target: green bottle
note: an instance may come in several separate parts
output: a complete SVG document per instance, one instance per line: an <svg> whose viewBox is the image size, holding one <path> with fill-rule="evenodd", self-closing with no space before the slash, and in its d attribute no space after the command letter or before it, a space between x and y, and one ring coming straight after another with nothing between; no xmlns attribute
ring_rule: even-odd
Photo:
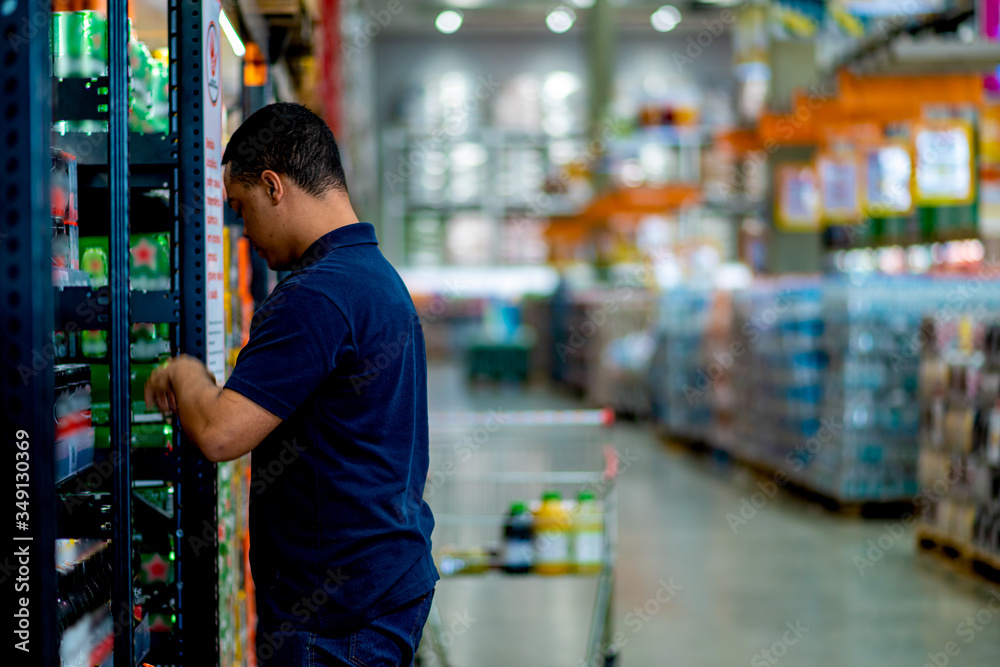
<svg viewBox="0 0 1000 667"><path fill-rule="evenodd" d="M97 247L90 247L85 250L81 259L81 267L90 277L91 287L96 289L108 285L108 258L106 253L103 248Z"/></svg>
<svg viewBox="0 0 1000 667"><path fill-rule="evenodd" d="M81 337L81 350L84 357L92 359L102 359L106 357L108 352L107 339L107 332L98 330L83 331Z"/></svg>
<svg viewBox="0 0 1000 667"><path fill-rule="evenodd" d="M135 290L144 291L164 291L170 289L170 273L169 234L155 234L153 235L133 235L131 240L130 255L130 287Z"/></svg>
<svg viewBox="0 0 1000 667"><path fill-rule="evenodd" d="M60 78L88 78L107 75L108 60L107 37L107 23L105 17L97 11L52 12L52 71L54 76Z"/></svg>
<svg viewBox="0 0 1000 667"><path fill-rule="evenodd" d="M136 362L157 362L164 346L153 323L137 323L132 326L130 353L131 359Z"/></svg>

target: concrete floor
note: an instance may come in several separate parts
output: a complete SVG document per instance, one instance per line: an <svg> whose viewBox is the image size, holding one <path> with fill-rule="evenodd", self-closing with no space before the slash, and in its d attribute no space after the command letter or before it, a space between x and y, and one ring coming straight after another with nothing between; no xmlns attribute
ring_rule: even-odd
<svg viewBox="0 0 1000 667"><path fill-rule="evenodd" d="M634 456L636 462L622 470L619 481L619 555L616 573L615 622L623 640L619 664L629 667L715 667L773 665L816 667L995 667L1000 664L1000 590L952 575L927 556L915 554L913 533L891 521L841 517L780 490L743 524L731 527L727 514L740 515L742 501L758 491L756 480L737 469L664 446L644 424L619 423L615 430L615 447ZM453 667L565 667L581 665L595 589L594 579L569 577L554 579L491 575L447 578L438 584L437 597ZM578 402L540 388L467 386L455 366L432 366L430 373L431 411L578 408ZM868 552L880 539L886 550Z"/></svg>

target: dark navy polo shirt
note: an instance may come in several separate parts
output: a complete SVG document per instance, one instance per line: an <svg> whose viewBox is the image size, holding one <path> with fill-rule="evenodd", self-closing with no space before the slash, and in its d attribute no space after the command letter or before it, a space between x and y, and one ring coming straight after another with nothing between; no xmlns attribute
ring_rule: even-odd
<svg viewBox="0 0 1000 667"><path fill-rule="evenodd" d="M251 454L250 561L262 619L289 622L300 628L357 627L432 590L438 577L431 555L432 513L422 497L429 464L425 345L419 320L405 284L378 249L373 226L360 222L331 231L314 243L256 312L249 339L226 385L284 420Z"/></svg>

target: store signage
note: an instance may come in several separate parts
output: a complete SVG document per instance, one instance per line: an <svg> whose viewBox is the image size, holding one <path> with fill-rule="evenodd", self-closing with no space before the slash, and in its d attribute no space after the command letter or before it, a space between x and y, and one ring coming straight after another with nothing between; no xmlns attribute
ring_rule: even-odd
<svg viewBox="0 0 1000 667"><path fill-rule="evenodd" d="M777 166L775 170L776 195L775 200L775 221L778 228L785 231L798 232L807 232L818 231L820 227L820 212L819 189L815 171L812 165L807 163L784 163Z"/></svg>
<svg viewBox="0 0 1000 667"><path fill-rule="evenodd" d="M883 218L905 216L911 213L913 208L912 182L913 178L912 159L909 148L905 145L890 143L866 148L864 153L863 186L863 204L865 215L871 218Z"/></svg>
<svg viewBox="0 0 1000 667"><path fill-rule="evenodd" d="M969 204L975 199L974 160L972 141L972 127L964 120L941 120L917 125L914 132L916 171L916 183L915 194L917 204L927 206L940 206Z"/></svg>
<svg viewBox="0 0 1000 667"><path fill-rule="evenodd" d="M978 226L981 238L1000 238L1000 106L987 106L981 113L979 128L980 155L979 176Z"/></svg>
<svg viewBox="0 0 1000 667"><path fill-rule="evenodd" d="M831 154L819 155L816 160L816 168L821 198L822 218L827 224L850 224L858 221L860 214L860 187L857 161L852 153Z"/></svg>
<svg viewBox="0 0 1000 667"><path fill-rule="evenodd" d="M204 136L205 250L206 265L205 282L206 308L205 316L206 330L206 364L220 383L225 381L226 356L225 345L225 281L223 257L223 193L221 160L222 156L221 47L218 25L221 9L220 0L202 0L205 50L203 103L204 113Z"/></svg>

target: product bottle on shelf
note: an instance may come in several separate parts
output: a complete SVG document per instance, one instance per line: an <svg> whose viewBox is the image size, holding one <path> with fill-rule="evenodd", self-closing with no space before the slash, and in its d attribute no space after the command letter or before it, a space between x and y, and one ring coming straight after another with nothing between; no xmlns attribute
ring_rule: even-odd
<svg viewBox="0 0 1000 667"><path fill-rule="evenodd" d="M991 409L1000 397L1000 323L994 323L987 327L984 338L984 364L979 379L979 385L976 395L976 405L981 409Z"/></svg>
<svg viewBox="0 0 1000 667"><path fill-rule="evenodd" d="M155 325L151 323L134 323L132 329L130 352L131 359L135 362L156 363L164 350L164 344Z"/></svg>
<svg viewBox="0 0 1000 667"><path fill-rule="evenodd" d="M79 269L80 251L77 207L76 203L77 191L77 173L75 156L55 148L52 152L52 164L50 172L50 205L53 228L52 251L52 264L53 268Z"/></svg>
<svg viewBox="0 0 1000 667"><path fill-rule="evenodd" d="M106 286L108 282L108 259L106 251L102 248L97 246L90 246L84 251L81 260L81 269L89 275L91 288L96 289ZM80 347L83 356L89 359L104 359L107 355L108 350L107 339L107 332L99 330L82 331L80 335L81 340Z"/></svg>
<svg viewBox="0 0 1000 667"><path fill-rule="evenodd" d="M536 573L544 575L566 575L571 569L570 548L570 538L572 522L570 513L563 504L560 493L555 491L548 491L543 494L541 505L534 514L534 568Z"/></svg>
<svg viewBox="0 0 1000 667"><path fill-rule="evenodd" d="M533 536L533 524L534 520L525 503L521 502L516 502L511 505L509 514L505 521L503 535L503 560L502 565L505 572L513 574L521 574L528 573L531 569L533 552L532 548Z"/></svg>
<svg viewBox="0 0 1000 667"><path fill-rule="evenodd" d="M130 241L130 288L142 291L161 291L170 289L170 242L168 234L152 234L148 235L133 235Z"/></svg>
<svg viewBox="0 0 1000 667"><path fill-rule="evenodd" d="M52 73L56 78L93 78L108 75L107 21L103 12L89 11L56 11L52 13L52 37L51 41ZM67 120L54 123L54 129L61 134L68 132L107 132L107 120Z"/></svg>
<svg viewBox="0 0 1000 667"><path fill-rule="evenodd" d="M994 498L1000 500L1000 398L987 413L985 433L984 456L986 462L992 469L992 475L995 481L992 485Z"/></svg>
<svg viewBox="0 0 1000 667"><path fill-rule="evenodd" d="M958 349L951 357L949 373L949 388L945 418L945 448L955 456L967 455L971 452L974 417L974 412L970 398L973 392L974 372L972 361L972 326L968 319L963 317L959 324Z"/></svg>
<svg viewBox="0 0 1000 667"><path fill-rule="evenodd" d="M56 482L64 480L92 463L94 454L94 431L92 427L90 367L86 365L69 364L56 366L54 370L55 392L53 407Z"/></svg>
<svg viewBox="0 0 1000 667"><path fill-rule="evenodd" d="M93 246L86 249L83 253L81 260L81 267L90 277L90 281L91 287L95 289L106 286L108 282L108 259L106 251L100 247Z"/></svg>
<svg viewBox="0 0 1000 667"><path fill-rule="evenodd" d="M596 574L603 568L605 549L604 515L602 506L592 491L582 491L578 496L578 502L577 509L573 516L573 551L574 571L580 574Z"/></svg>
<svg viewBox="0 0 1000 667"><path fill-rule="evenodd" d="M58 540L57 551L62 547L68 558L58 563L57 606L61 631L60 650L61 666L84 667L95 664L103 664L110 654L113 641L113 626L108 607L111 597L112 565L106 541L93 545L81 540Z"/></svg>
<svg viewBox="0 0 1000 667"><path fill-rule="evenodd" d="M80 346L83 356L89 359L104 359L107 355L108 350L107 341L107 332L99 330L82 331Z"/></svg>

